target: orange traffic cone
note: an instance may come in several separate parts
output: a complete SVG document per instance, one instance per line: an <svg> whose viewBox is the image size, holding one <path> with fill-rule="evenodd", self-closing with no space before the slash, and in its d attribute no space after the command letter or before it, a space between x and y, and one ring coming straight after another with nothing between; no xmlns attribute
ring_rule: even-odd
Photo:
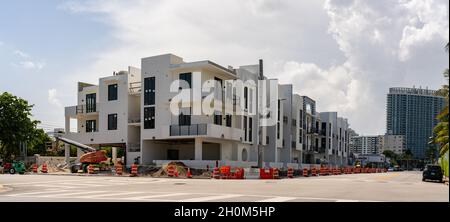
<svg viewBox="0 0 450 222"><path fill-rule="evenodd" d="M191 171L190 173L190 168L188 168L187 174L187 178L192 178Z"/></svg>

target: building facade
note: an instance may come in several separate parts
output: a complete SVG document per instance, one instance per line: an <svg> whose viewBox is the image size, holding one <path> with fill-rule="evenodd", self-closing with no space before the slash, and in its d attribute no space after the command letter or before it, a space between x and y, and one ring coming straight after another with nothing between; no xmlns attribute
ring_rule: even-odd
<svg viewBox="0 0 450 222"><path fill-rule="evenodd" d="M352 142L351 141L352 147L352 148L351 152L355 154L378 154L379 152L380 141L379 143L380 136L357 136L351 138Z"/></svg>
<svg viewBox="0 0 450 222"><path fill-rule="evenodd" d="M378 153L381 154L388 149L398 155L401 155L406 149L406 144L405 139L403 135L380 135L378 141L379 142L378 147Z"/></svg>
<svg viewBox="0 0 450 222"><path fill-rule="evenodd" d="M442 111L445 101L444 97L437 96L435 95L436 91L427 89L415 88L390 88L387 97L387 134L392 135L404 135L407 149L410 149L415 158L421 159L425 158L425 152L428 146L429 139L432 135L433 128L436 126L437 122L436 116Z"/></svg>
<svg viewBox="0 0 450 222"><path fill-rule="evenodd" d="M284 168L290 164L346 164L348 153L348 123L346 119L337 116L336 112L323 114L316 111L316 102L311 98L293 93L293 87L289 84L279 85L275 79L277 88L273 89L258 80L268 80L263 74L262 60L259 64L226 68L208 60L192 62L186 62L180 57L170 54L142 58L140 68L130 67L125 71L115 73L111 76L99 79L98 85L83 83L78 83L78 105L65 108L66 126L66 138L98 148L109 146L113 147L113 160L117 149L125 149L125 164L137 162L146 166L162 160L211 161L220 160L256 164L259 155L265 167L271 164ZM262 101L276 104L276 109L266 115L276 117L275 124L267 126L260 125L261 114L259 105ZM232 85L235 80L240 80L242 85ZM202 113L203 109L211 109L209 113ZM262 86L268 90L261 91ZM66 156L69 149L66 145ZM77 131L69 131L74 127ZM211 103L204 102L209 99Z"/></svg>

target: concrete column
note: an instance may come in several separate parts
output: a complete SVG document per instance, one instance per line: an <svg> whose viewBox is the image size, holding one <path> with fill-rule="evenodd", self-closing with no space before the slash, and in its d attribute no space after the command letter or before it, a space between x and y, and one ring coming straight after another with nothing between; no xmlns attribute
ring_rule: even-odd
<svg viewBox="0 0 450 222"><path fill-rule="evenodd" d="M65 133L68 133L66 134L70 133L70 117L66 116L65 119Z"/></svg>
<svg viewBox="0 0 450 222"><path fill-rule="evenodd" d="M116 164L117 156L117 147L112 147L112 160L114 164Z"/></svg>
<svg viewBox="0 0 450 222"><path fill-rule="evenodd" d="M200 138L195 138L195 160L202 160L202 139Z"/></svg>
<svg viewBox="0 0 450 222"><path fill-rule="evenodd" d="M77 149L77 162L81 161L80 160L80 158L84 153L81 149Z"/></svg>
<svg viewBox="0 0 450 222"><path fill-rule="evenodd" d="M65 146L65 160L66 164L69 164L70 162L70 145L68 144L63 145Z"/></svg>

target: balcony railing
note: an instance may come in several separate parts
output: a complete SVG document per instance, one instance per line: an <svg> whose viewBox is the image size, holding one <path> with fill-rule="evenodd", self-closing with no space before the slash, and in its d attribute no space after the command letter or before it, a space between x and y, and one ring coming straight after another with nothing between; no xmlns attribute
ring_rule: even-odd
<svg viewBox="0 0 450 222"><path fill-rule="evenodd" d="M135 118L130 118L128 119L128 123L140 123L141 121L142 120L138 117L133 117Z"/></svg>
<svg viewBox="0 0 450 222"><path fill-rule="evenodd" d="M76 108L76 114L82 114L97 113L98 111L99 104L97 102L96 104L88 105L77 105Z"/></svg>
<svg viewBox="0 0 450 222"><path fill-rule="evenodd" d="M129 87L129 93L132 94L139 94L141 91L142 86L141 82L131 82Z"/></svg>
<svg viewBox="0 0 450 222"><path fill-rule="evenodd" d="M128 152L140 152L140 144L138 143L134 144L128 144Z"/></svg>
<svg viewBox="0 0 450 222"><path fill-rule="evenodd" d="M194 124L192 125L171 125L170 128L170 136L181 136L200 135L206 135L207 133L207 124Z"/></svg>

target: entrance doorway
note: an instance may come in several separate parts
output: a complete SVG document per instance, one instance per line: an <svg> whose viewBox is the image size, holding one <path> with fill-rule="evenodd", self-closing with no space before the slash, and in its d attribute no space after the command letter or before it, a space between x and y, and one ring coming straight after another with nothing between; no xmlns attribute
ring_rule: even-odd
<svg viewBox="0 0 450 222"><path fill-rule="evenodd" d="M177 150L172 149L168 149L167 152L167 159L170 160L179 160L179 151Z"/></svg>

